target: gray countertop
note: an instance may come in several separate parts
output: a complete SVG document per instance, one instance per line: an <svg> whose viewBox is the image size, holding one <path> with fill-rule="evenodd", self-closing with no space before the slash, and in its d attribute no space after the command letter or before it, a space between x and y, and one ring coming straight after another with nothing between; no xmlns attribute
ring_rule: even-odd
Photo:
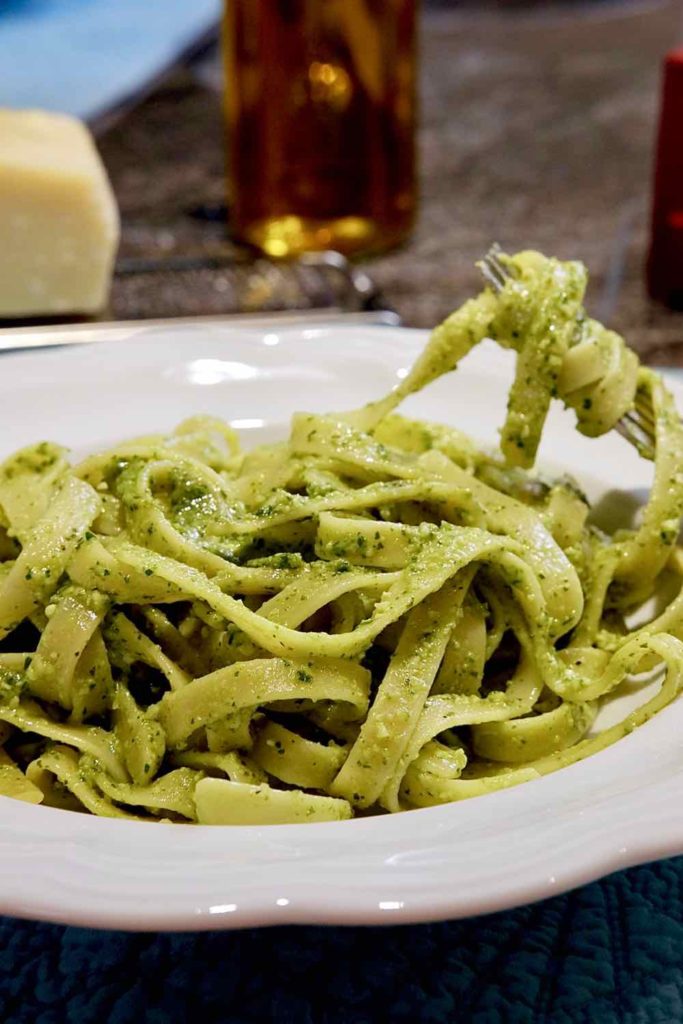
<svg viewBox="0 0 683 1024"><path fill-rule="evenodd" d="M473 263L494 239L512 249L535 247L565 257L579 257L588 264L592 277L589 307L593 313L621 331L649 362L683 364L683 317L647 301L642 283L647 243L651 177L661 58L677 42L681 7L679 0L656 3L603 4L543 13L514 10L432 10L423 16L421 29L420 212L414 235L404 248L372 260L365 266L407 325L431 326L480 285ZM224 193L224 156L219 92L206 87L206 76L185 69L110 129L99 141L124 215L122 257L153 257L214 252L226 244L224 225L189 215L200 204L221 203ZM130 274L115 283L113 316L158 315L168 307L169 292L181 287L180 278ZM220 313L224 299L211 270L182 281L183 293L171 296L179 313Z"/></svg>

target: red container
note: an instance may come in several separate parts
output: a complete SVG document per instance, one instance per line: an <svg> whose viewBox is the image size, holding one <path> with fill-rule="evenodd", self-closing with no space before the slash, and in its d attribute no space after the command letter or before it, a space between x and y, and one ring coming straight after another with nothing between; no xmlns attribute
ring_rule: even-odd
<svg viewBox="0 0 683 1024"><path fill-rule="evenodd" d="M647 282L650 295L674 308L683 308L683 48L670 52L665 59L659 128L656 155L652 217L651 242L647 266Z"/></svg>

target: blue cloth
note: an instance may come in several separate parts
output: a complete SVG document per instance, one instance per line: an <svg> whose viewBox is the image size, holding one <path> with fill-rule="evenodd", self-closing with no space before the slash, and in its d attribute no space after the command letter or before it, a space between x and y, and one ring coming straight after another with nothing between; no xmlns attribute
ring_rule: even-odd
<svg viewBox="0 0 683 1024"><path fill-rule="evenodd" d="M0 0L0 106L41 108L70 113L89 120L132 95L160 72L219 19L222 0Z"/></svg>
<svg viewBox="0 0 683 1024"><path fill-rule="evenodd" d="M151 935L93 931L0 919L0 1020L5 1024L168 1024L174 1022L237 1024L517 1024L679 1024L683 1019L683 857L623 872L549 901L468 921L380 929L304 927L228 933ZM501 844L501 870L505 870L505 850Z"/></svg>

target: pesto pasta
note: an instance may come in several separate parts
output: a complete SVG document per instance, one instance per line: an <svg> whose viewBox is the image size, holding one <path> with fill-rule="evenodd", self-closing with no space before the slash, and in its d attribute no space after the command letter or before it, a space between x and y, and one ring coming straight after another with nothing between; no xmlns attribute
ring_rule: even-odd
<svg viewBox="0 0 683 1024"><path fill-rule="evenodd" d="M583 265L526 252L502 258L511 273L500 291L487 287L437 327L409 373L389 395L351 413L294 415L288 439L244 452L228 424L205 416L184 421L172 434L136 438L74 464L66 450L48 441L23 449L0 464L0 794L60 808L137 820L233 824L328 821L452 802L532 780L603 749L674 699L683 685L683 551L676 545L683 503L683 431L672 399L658 375L640 365L621 337L585 315ZM531 471L552 398L575 410L578 430L591 438L607 433L637 400L650 409L656 437L654 483L636 526L608 535L590 522L588 500L568 477L550 483ZM516 369L498 453L484 452L455 427L407 419L396 412L402 400L451 370L487 336L516 352ZM656 669L660 688L619 724L595 732L595 715L628 678L650 681ZM646 623L630 628L631 615L661 589L662 580L677 582L674 595Z"/></svg>

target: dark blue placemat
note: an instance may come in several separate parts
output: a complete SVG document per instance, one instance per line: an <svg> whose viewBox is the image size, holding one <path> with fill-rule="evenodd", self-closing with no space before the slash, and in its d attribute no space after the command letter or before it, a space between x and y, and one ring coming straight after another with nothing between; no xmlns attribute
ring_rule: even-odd
<svg viewBox="0 0 683 1024"><path fill-rule="evenodd" d="M674 1024L683 1021L683 857L623 872L555 899L487 917L430 925L378 928L283 928L226 933L152 935L102 932L0 919L0 1020L5 1024L160 1024L174 1021L221 1022L225 1024L361 1024L387 1021L410 1024Z"/></svg>

